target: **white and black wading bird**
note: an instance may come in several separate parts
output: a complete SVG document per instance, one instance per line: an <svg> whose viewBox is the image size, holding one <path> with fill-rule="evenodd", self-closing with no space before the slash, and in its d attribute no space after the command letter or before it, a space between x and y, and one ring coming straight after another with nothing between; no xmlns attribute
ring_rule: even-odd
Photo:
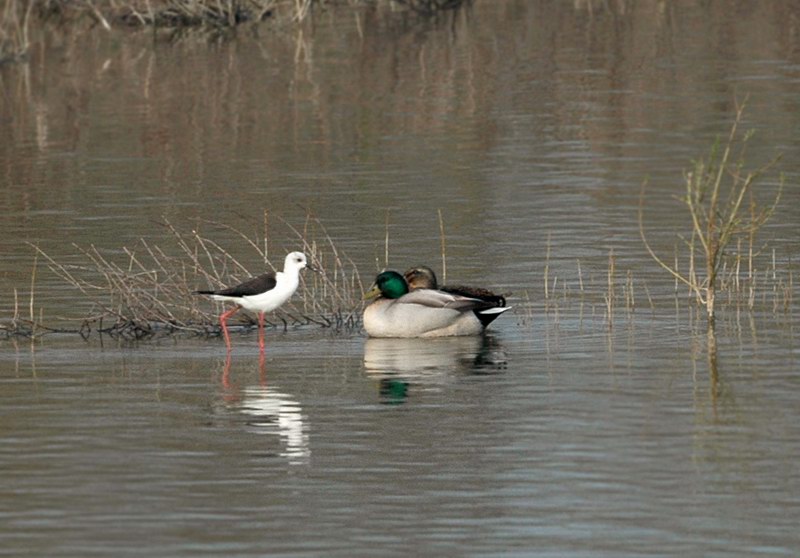
<svg viewBox="0 0 800 558"><path fill-rule="evenodd" d="M288 301L298 288L300 271L306 268L315 272L319 271L308 263L306 255L301 252L291 252L286 256L283 271L275 273L266 273L248 280L235 286L217 290L197 290L193 294L206 295L218 301L228 301L237 304L233 308L222 313L219 318L228 353L232 350L227 324L227 320L242 308L258 314L259 348L262 355L265 349L264 334L265 313L276 309Z"/></svg>

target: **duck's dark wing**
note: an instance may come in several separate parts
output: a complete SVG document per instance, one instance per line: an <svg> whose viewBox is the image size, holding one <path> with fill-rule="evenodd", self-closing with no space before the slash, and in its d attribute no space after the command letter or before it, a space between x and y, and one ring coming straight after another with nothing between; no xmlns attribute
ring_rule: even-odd
<svg viewBox="0 0 800 558"><path fill-rule="evenodd" d="M195 294L215 295L219 295L235 297L258 295L273 289L276 285L276 279L273 273L266 273L248 280L236 286L218 290L195 291Z"/></svg>
<svg viewBox="0 0 800 558"><path fill-rule="evenodd" d="M472 310L485 310L494 306L480 299L470 298L451 293L447 293L440 290L428 289L417 289L406 294L396 300L402 304L417 304L428 307L440 309L444 308L467 311Z"/></svg>
<svg viewBox="0 0 800 558"><path fill-rule="evenodd" d="M481 300L490 303L495 306L502 307L506 306L506 300L502 295L498 295L486 289L478 287L458 286L442 286L439 290L452 294Z"/></svg>

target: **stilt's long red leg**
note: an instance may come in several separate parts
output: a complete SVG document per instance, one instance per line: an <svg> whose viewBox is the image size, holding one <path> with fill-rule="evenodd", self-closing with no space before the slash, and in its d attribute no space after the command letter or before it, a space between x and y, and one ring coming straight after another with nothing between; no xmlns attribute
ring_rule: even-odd
<svg viewBox="0 0 800 558"><path fill-rule="evenodd" d="M219 319L223 334L225 340L228 353L231 353L232 347L226 323L229 317L230 317L240 310L240 306L235 306L235 307L221 314Z"/></svg>
<svg viewBox="0 0 800 558"><path fill-rule="evenodd" d="M265 316L264 312L260 312L258 316L259 322L259 360L260 380L262 385L266 385L265 351L265 333L264 329L265 323Z"/></svg>
<svg viewBox="0 0 800 558"><path fill-rule="evenodd" d="M223 386L227 389L231 388L230 377L231 357L231 353L232 352L228 351L226 357L223 373L222 380Z"/></svg>
<svg viewBox="0 0 800 558"><path fill-rule="evenodd" d="M263 356L265 349L265 333L264 329L265 325L265 313L261 311L258 315L259 340L259 346L260 352Z"/></svg>

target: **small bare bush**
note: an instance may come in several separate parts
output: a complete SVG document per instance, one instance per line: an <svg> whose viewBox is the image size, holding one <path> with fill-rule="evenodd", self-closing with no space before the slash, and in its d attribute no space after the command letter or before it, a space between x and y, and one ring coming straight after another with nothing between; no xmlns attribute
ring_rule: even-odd
<svg viewBox="0 0 800 558"><path fill-rule="evenodd" d="M133 246L123 248L124 258L111 258L93 246L74 246L82 263L67 265L35 245L37 252L53 272L93 302L95 311L83 320L82 332L91 324L104 333L140 337L181 331L204 335L219 335L217 320L222 304L190 294L198 288L217 288L238 283L265 270L249 268L208 235L202 234L195 228L187 232L164 220L163 226L174 242L167 250L142 239ZM268 325L281 326L312 324L339 329L359 327L363 284L352 260L341 254L317 217L309 215L302 229L285 223L311 261L322 270L320 274L306 273L296 296L268 319ZM252 237L224 223L204 222L209 228L225 229L241 239L252 251L253 259L268 269L282 267L285 254L277 255L273 263L266 250L266 236ZM251 327L256 324L254 317L242 312L240 326Z"/></svg>
<svg viewBox="0 0 800 558"><path fill-rule="evenodd" d="M741 261L741 248L743 238L749 247L749 257L752 268L753 248L756 234L772 215L779 202L784 183L783 175L779 176L778 190L771 204L764 207L758 205L754 195L754 187L780 159L779 155L755 170L745 170L745 150L753 132L740 135L739 130L746 102L737 106L735 119L725 143L714 145L708 158L697 161L692 170L685 175L686 193L680 200L686 205L692 221L691 235L683 239L689 255L689 272L683 273L657 255L647 240L644 227L644 187L640 199L639 222L640 235L650 256L677 280L687 285L695 295L698 303L705 307L709 324L714 324L717 293L729 262ZM739 249L734 258L730 257L735 242ZM701 261L701 266L694 265L698 254Z"/></svg>

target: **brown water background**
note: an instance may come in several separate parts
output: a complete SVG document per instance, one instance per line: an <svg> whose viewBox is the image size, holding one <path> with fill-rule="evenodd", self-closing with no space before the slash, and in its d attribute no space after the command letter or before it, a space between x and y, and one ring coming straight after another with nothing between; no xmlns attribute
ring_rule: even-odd
<svg viewBox="0 0 800 558"><path fill-rule="evenodd" d="M304 24L245 27L230 41L191 32L176 40L163 33L50 28L36 39L29 63L0 67L0 319L12 317L16 297L27 312L36 245L66 264L77 261L75 242L124 263L124 249L143 239L170 249L171 236L160 224L165 218L185 230L198 228L257 272L262 263L236 233L218 223L257 233L269 212L268 254L277 261L298 245L284 222L301 228L310 209L367 280L385 264L388 221L390 267L429 263L441 272L439 211L446 229L448 279L507 291L514 310L494 323L487 339L416 341L366 340L361 332L307 328L268 332L266 378L259 373L255 335L236 337L230 385L221 383L225 354L221 340L179 337L139 343L74 336L0 341L0 555L159 555L291 555L792 556L800 546L800 418L797 281L800 248L800 8L792 1L567 2L477 0L467 8L429 20L371 7L318 8ZM754 168L780 152L787 182L780 206L760 235L759 278L774 273L795 294L789 305L778 290L763 289L753 310L732 303L721 308L713 360L701 316L643 250L636 222L641 182L648 180L647 221L654 247L671 258L678 230L687 232L688 218L674 197L683 194L683 172L730 128L736 102L749 96L744 126L755 131L746 159ZM35 302L46 324L73 324L92 311L92 303L37 261ZM636 309L619 308L610 328L601 298L581 298L579 282L601 293L613 248L621 286L629 270L636 289ZM765 201L776 192L777 176L769 175L760 189ZM544 301L545 264L549 279L562 298Z"/></svg>

